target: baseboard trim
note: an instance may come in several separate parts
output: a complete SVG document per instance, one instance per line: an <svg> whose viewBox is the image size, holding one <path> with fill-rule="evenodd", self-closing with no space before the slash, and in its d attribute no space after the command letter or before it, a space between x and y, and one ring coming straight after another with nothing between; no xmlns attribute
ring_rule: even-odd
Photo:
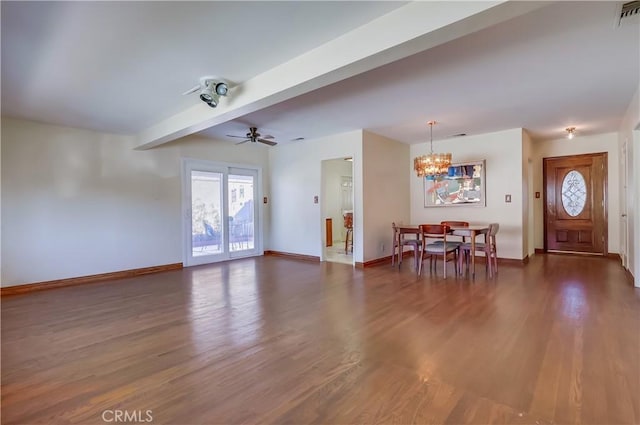
<svg viewBox="0 0 640 425"><path fill-rule="evenodd" d="M529 257L527 256L523 259L516 259L504 258L498 257L498 264L511 265L525 265L529 263ZM484 257L476 257L476 262L478 258L483 258L484 261Z"/></svg>
<svg viewBox="0 0 640 425"><path fill-rule="evenodd" d="M607 258L614 260L618 262L622 263L622 261L621 256L617 253L608 253L607 256Z"/></svg>
<svg viewBox="0 0 640 425"><path fill-rule="evenodd" d="M320 262L320 257L316 256L307 255L291 253L271 250L265 250L264 253L265 256L273 256L286 258L305 261L316 262Z"/></svg>
<svg viewBox="0 0 640 425"><path fill-rule="evenodd" d="M634 277L632 273L626 268L623 268L625 273L625 276L632 287L634 286Z"/></svg>
<svg viewBox="0 0 640 425"><path fill-rule="evenodd" d="M391 264L391 256L385 256L387 257L382 257L364 262L355 262L355 267L360 269L363 268L375 266L385 263ZM403 254L403 258L404 258L408 255L405 254L407 253Z"/></svg>
<svg viewBox="0 0 640 425"><path fill-rule="evenodd" d="M170 264L119 271L92 275L63 279L11 286L0 288L0 296L4 296L21 294L44 290L53 289L64 287L74 286L111 280L121 279L174 270L178 270L183 268L183 263L173 263Z"/></svg>
<svg viewBox="0 0 640 425"><path fill-rule="evenodd" d="M364 262L355 262L354 266L357 268L363 268L375 266L385 263L391 265L391 261L392 257L390 255L388 256L382 257ZM404 251L402 256L403 262L407 257L414 258L413 251Z"/></svg>
<svg viewBox="0 0 640 425"><path fill-rule="evenodd" d="M553 254L571 256L589 256L597 258L598 257L605 258L617 261L621 263L622 261L621 256L617 253L606 253L608 254L585 252L564 251L560 251L550 250L546 251L542 249L537 249L536 247L535 252L537 254Z"/></svg>

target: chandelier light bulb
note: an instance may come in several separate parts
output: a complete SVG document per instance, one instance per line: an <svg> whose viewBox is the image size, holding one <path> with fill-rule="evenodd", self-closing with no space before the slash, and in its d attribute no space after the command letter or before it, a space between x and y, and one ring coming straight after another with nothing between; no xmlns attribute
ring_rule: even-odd
<svg viewBox="0 0 640 425"><path fill-rule="evenodd" d="M566 130L568 139L572 139L574 138L574 134L576 129L575 127L570 127L566 128Z"/></svg>

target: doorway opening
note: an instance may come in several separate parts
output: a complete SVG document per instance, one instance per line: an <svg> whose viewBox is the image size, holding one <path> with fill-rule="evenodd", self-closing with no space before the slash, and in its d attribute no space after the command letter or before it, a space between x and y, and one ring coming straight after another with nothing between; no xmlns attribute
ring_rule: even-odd
<svg viewBox="0 0 640 425"><path fill-rule="evenodd" d="M354 206L353 175L353 163L352 158L339 158L322 161L322 199L321 203L323 234L322 261L336 262L353 265L354 261L353 252Z"/></svg>

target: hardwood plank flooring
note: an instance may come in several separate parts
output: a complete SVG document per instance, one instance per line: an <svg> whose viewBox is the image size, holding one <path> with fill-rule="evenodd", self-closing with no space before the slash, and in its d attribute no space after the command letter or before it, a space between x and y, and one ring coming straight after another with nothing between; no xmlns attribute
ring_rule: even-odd
<svg viewBox="0 0 640 425"><path fill-rule="evenodd" d="M389 265L360 269L337 263L313 263L275 257L260 257L120 280L2 298L2 424L64 423L104 424L103 411L119 410L143 416L149 409L154 423L195 424L420 423L441 424L640 424L640 291L631 286L618 262L601 258L537 254L526 266L501 265L497 279L488 279L480 266L475 281L456 277L416 276L408 261L399 270Z"/></svg>

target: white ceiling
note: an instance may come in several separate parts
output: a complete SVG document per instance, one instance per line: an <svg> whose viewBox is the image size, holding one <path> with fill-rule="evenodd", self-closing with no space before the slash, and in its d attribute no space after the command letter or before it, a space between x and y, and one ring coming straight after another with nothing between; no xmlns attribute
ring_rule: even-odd
<svg viewBox="0 0 640 425"><path fill-rule="evenodd" d="M396 62L207 130L203 133L218 139L228 133L242 135L246 126L255 125L284 143L298 137L313 138L363 128L408 143L420 143L428 140L428 119L440 122L434 129L434 141L460 133L478 134L520 127L527 129L534 139L550 139L562 137L567 126L576 126L580 135L599 134L618 130L621 118L639 86L640 29L638 25L615 27L615 19L618 2L560 2Z"/></svg>
<svg viewBox="0 0 640 425"><path fill-rule="evenodd" d="M364 24L404 4L400 2L312 2L206 2L2 2L2 113L6 115L84 128L120 133L137 132L198 102L197 95L181 96L183 92L195 85L202 75L216 75L232 79L234 83L240 83Z"/></svg>
<svg viewBox="0 0 640 425"><path fill-rule="evenodd" d="M199 102L196 95L180 96L203 75L220 75L241 83L402 5L398 2L64 2L2 2L2 113L7 115L102 131L135 133ZM614 26L618 2L560 2L379 68L208 129L203 134L221 139L226 134L244 134L252 124L284 143L296 137L312 138L364 128L407 143L424 142L428 136L427 120L434 119L441 123L434 128L434 140L459 133L476 134L518 127L527 128L535 138L558 138L566 126L577 126L580 135L616 131L621 117L639 85L640 26Z"/></svg>

